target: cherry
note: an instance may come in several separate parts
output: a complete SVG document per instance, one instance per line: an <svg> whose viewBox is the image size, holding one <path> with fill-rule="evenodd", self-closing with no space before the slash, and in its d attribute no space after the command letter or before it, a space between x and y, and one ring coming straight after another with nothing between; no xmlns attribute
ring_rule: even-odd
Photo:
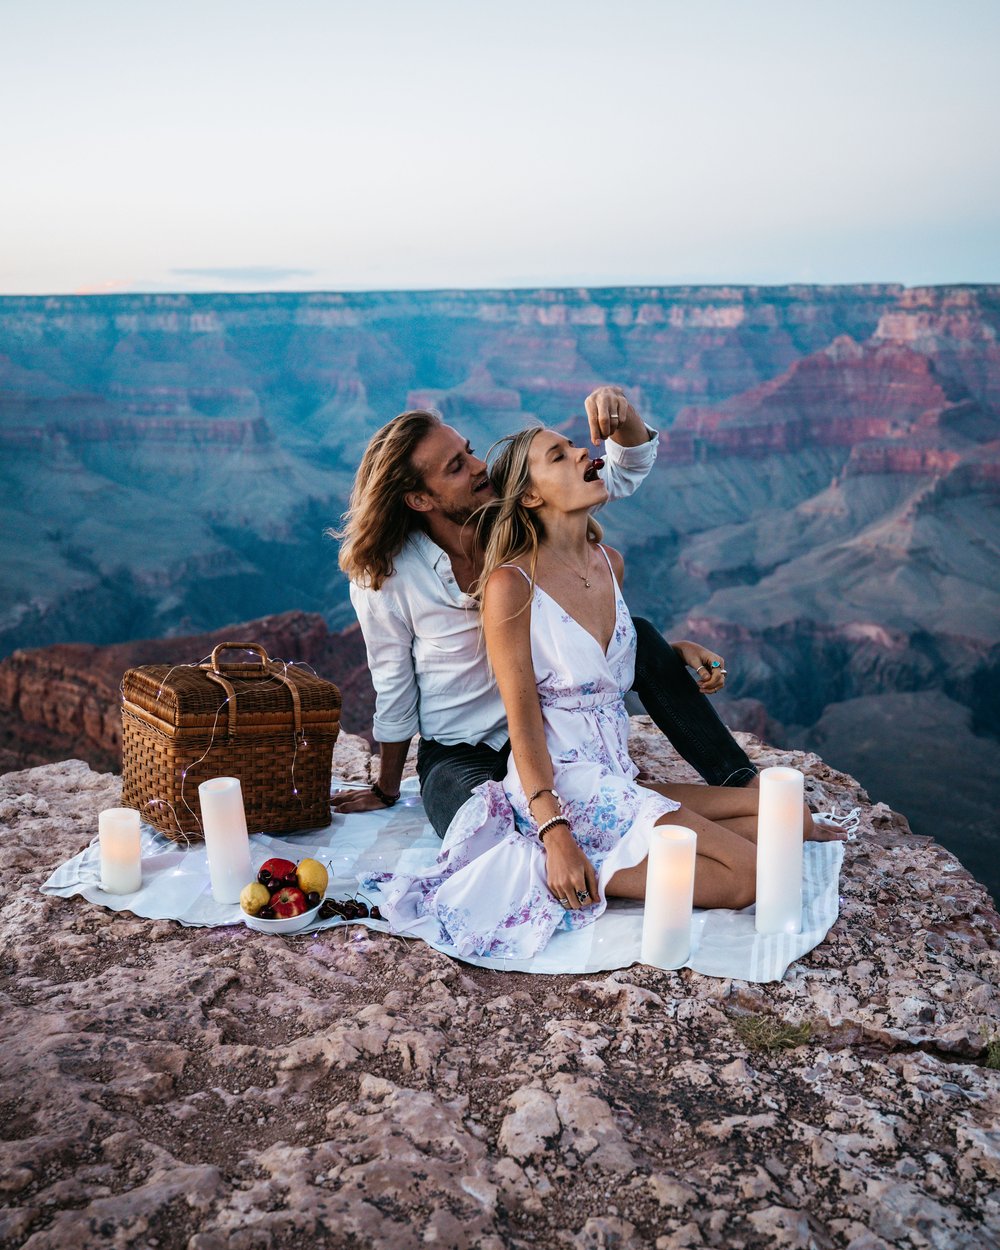
<svg viewBox="0 0 1000 1250"><path fill-rule="evenodd" d="M320 902L320 896L318 892L313 891L308 893L306 897L307 898L307 902L310 908L317 906Z"/></svg>
<svg viewBox="0 0 1000 1250"><path fill-rule="evenodd" d="M266 920L270 920L275 918L275 914L273 910L270 906L263 906L258 913L259 918Z"/></svg>
<svg viewBox="0 0 1000 1250"><path fill-rule="evenodd" d="M369 914L370 918L377 920L383 920L383 917L377 905L374 905L370 910Z"/></svg>
<svg viewBox="0 0 1000 1250"><path fill-rule="evenodd" d="M271 874L269 870L262 868L258 874L258 880L261 884L268 885L271 879Z"/></svg>

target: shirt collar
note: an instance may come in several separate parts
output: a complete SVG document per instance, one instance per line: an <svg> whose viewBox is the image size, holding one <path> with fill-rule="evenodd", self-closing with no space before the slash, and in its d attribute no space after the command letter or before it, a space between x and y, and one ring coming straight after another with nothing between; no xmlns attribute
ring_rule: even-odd
<svg viewBox="0 0 1000 1250"><path fill-rule="evenodd" d="M444 561L450 569L450 558L445 551L422 530L414 530L409 537L417 553L425 562L428 566L436 571L440 571L441 562Z"/></svg>

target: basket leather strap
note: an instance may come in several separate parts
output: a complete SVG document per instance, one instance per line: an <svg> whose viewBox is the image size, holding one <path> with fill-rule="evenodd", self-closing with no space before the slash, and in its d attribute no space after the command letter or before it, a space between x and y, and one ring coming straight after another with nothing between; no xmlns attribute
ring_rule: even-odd
<svg viewBox="0 0 1000 1250"><path fill-rule="evenodd" d="M302 738L302 722L301 701L298 689L295 684L275 662L269 662L271 674L279 679L289 690L292 700L295 739L298 743Z"/></svg>
<svg viewBox="0 0 1000 1250"><path fill-rule="evenodd" d="M291 694L295 739L300 742L303 736L301 702L297 687L277 663L268 661L271 675L283 683ZM223 687L227 695L228 711L228 737L234 737L237 729L237 698L235 689L231 683L217 671L206 668L204 670L208 678Z"/></svg>
<svg viewBox="0 0 1000 1250"><path fill-rule="evenodd" d="M228 715L228 725L227 734L229 738L235 737L237 724L236 692L232 684L217 671L206 669L206 676L211 680L222 686L227 693Z"/></svg>

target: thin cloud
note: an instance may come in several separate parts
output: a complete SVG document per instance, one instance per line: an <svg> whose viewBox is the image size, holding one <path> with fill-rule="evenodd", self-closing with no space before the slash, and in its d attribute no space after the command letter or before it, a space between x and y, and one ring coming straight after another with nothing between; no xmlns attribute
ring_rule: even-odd
<svg viewBox="0 0 1000 1250"><path fill-rule="evenodd" d="M294 278L308 278L314 274L316 270L294 268L263 266L243 266L239 267L175 268L169 270L172 275L225 281L251 283L272 283L284 281Z"/></svg>

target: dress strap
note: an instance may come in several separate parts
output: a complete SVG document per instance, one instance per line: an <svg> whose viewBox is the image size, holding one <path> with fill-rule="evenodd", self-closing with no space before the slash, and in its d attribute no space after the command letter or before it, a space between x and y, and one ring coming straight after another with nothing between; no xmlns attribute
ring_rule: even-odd
<svg viewBox="0 0 1000 1250"><path fill-rule="evenodd" d="M499 566L498 567L504 568L512 568L517 570L524 578L528 583L530 587L531 584L531 580L527 573L517 565L513 563L506 563Z"/></svg>

